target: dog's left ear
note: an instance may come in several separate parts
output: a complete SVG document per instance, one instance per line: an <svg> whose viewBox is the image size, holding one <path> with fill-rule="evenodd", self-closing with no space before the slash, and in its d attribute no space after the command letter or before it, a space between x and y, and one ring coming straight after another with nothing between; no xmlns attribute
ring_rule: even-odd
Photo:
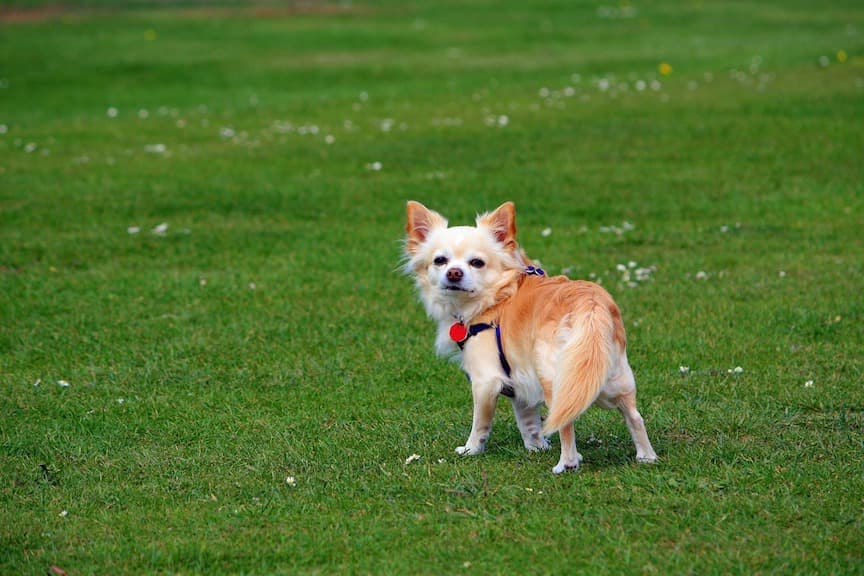
<svg viewBox="0 0 864 576"><path fill-rule="evenodd" d="M406 251L410 254L414 254L422 243L425 241L431 231L437 228L447 228L447 220L435 211L430 210L420 203L415 201L408 201L406 206L407 218L406 228L407 236Z"/></svg>
<svg viewBox="0 0 864 576"><path fill-rule="evenodd" d="M511 250L516 248L515 206L513 202L508 201L503 204L494 211L483 215L477 218L477 226L490 229L495 239L503 245L506 249Z"/></svg>

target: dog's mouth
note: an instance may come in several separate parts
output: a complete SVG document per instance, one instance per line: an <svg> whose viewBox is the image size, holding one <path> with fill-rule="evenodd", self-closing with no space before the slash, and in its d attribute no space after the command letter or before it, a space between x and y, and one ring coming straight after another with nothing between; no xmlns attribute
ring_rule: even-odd
<svg viewBox="0 0 864 576"><path fill-rule="evenodd" d="M444 285L443 288L448 291L461 292L469 293L473 292L473 290L469 290L458 285L447 284L449 285Z"/></svg>

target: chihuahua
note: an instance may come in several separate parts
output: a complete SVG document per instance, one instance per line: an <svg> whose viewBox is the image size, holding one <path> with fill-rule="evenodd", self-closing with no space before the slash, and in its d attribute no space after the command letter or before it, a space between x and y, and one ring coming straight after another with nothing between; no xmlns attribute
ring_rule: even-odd
<svg viewBox="0 0 864 576"><path fill-rule="evenodd" d="M455 450L460 455L476 455L485 451L499 395L510 397L525 449L533 451L550 449L546 435L559 431L561 446L560 460L551 470L556 474L577 469L583 459L575 444L574 421L593 404L608 409L618 408L624 418L636 448L636 461L651 464L657 459L636 404L635 378L626 356L625 332L620 312L609 293L594 282L572 281L563 276L550 277L526 257L516 241L515 208L512 202L505 203L494 211L477 217L475 226L449 226L446 218L417 202L408 201L404 271L413 276L426 313L438 324L436 346L440 355L456 354L471 383L473 402L473 423L466 443ZM543 422L539 408L545 402L549 412Z"/></svg>

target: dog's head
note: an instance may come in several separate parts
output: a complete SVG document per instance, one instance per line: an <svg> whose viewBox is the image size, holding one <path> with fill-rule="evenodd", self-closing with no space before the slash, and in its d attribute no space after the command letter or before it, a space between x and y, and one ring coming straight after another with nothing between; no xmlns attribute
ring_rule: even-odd
<svg viewBox="0 0 864 576"><path fill-rule="evenodd" d="M463 226L449 227L446 218L417 202L408 201L405 252L406 260L405 271L414 276L422 299L430 316L440 320L453 319L468 320L496 302L502 289L513 282L523 268L523 258L516 241L515 210L513 202L507 202L492 212L477 217L475 226Z"/></svg>

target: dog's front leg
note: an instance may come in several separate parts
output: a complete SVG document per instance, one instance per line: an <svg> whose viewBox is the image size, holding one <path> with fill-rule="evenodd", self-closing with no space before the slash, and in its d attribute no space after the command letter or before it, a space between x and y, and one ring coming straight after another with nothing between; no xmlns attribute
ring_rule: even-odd
<svg viewBox="0 0 864 576"><path fill-rule="evenodd" d="M457 447L455 451L461 455L474 455L482 453L485 449L486 443L491 432L492 422L497 403L497 399L501 389L501 382L497 380L478 380L472 379L473 413L473 421L470 435L464 446Z"/></svg>

